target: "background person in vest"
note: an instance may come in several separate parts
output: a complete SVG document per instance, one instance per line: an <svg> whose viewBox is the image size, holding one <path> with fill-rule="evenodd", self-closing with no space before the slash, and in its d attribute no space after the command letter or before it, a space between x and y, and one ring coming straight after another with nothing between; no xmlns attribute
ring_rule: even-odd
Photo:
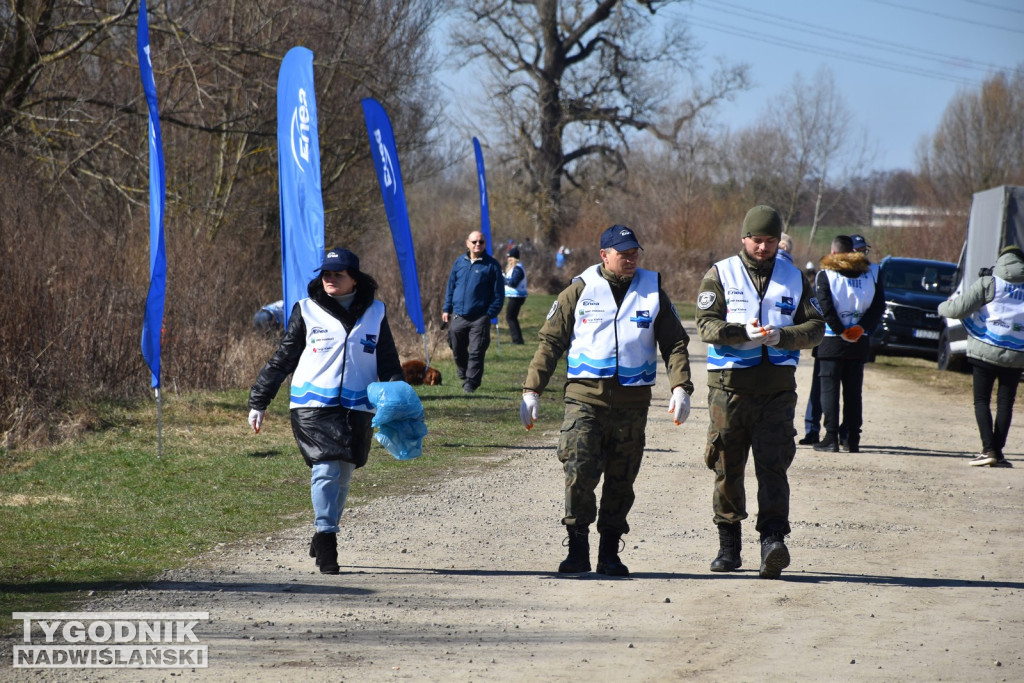
<svg viewBox="0 0 1024 683"><path fill-rule="evenodd" d="M502 308L504 297L504 277L499 263L486 252L486 242L481 232L475 231L470 233L466 240L467 252L458 257L452 267L446 289L445 299L442 310L442 319L445 324L449 324L448 337L459 379L463 381L463 390L467 393L473 393L481 384L483 375L485 354L490 342L490 320L497 317Z"/></svg>
<svg viewBox="0 0 1024 683"><path fill-rule="evenodd" d="M790 533L788 469L796 452L793 423L797 399L795 373L800 349L812 348L821 340L824 324L814 301L812 288L798 268L776 255L783 224L775 209L763 205L750 208L744 219L741 234L743 249L739 254L712 265L702 280L697 300L696 322L700 338L708 344L709 428L704 463L716 473L713 494L714 521L719 530L719 553L711 565L711 571L726 572L741 568L741 521L747 518L744 473L749 454L752 450L758 486L758 514L756 527L761 538L761 578L778 578L791 559L784 539Z"/></svg>
<svg viewBox="0 0 1024 683"><path fill-rule="evenodd" d="M505 316L512 344L523 345L524 341L518 319L519 312L527 297L527 281L525 269L520 259L520 250L514 246L508 250L504 275Z"/></svg>
<svg viewBox="0 0 1024 683"><path fill-rule="evenodd" d="M372 411L366 389L371 382L403 380L403 373L383 303L373 299L378 285L372 277L360 271L358 257L347 249L333 249L326 253L318 277L307 285L308 297L295 304L279 347L261 371L249 395L249 423L258 434L267 407L287 376L291 373L290 410L292 430L302 456L311 470L311 495L315 516L315 530L310 547L310 557L315 557L321 573L338 574L336 537L354 469L366 464L372 437Z"/></svg>
<svg viewBox="0 0 1024 683"><path fill-rule="evenodd" d="M537 418L538 400L562 356L567 354L567 380L564 390L565 411L557 453L565 472L565 515L562 520L568 532L568 555L558 568L559 573L590 572L589 526L596 521L600 539L596 571L607 576L628 576L629 572L618 556L620 537L631 530L626 520L635 498L633 486L642 461L648 412L656 377L658 351L665 363L671 394L669 410L678 426L688 418L693 387L690 377L687 345L689 340L666 293L660 288L660 274L637 267L641 247L632 229L619 224L604 230L600 240L601 263L588 268L558 295L539 333L540 342L524 381L520 417L528 430ZM603 474L604 479L599 510L595 490Z"/></svg>
<svg viewBox="0 0 1024 683"><path fill-rule="evenodd" d="M937 312L944 317L962 319L968 334L968 360L972 366L975 415L982 443L982 452L969 462L973 466L1012 467L1003 452L1011 422L1016 393L1024 363L1024 253L1018 246L1009 246L1001 250L992 273L981 277L961 295L940 304ZM994 425L990 407L992 391L997 379L999 384L997 396L997 409Z"/></svg>
<svg viewBox="0 0 1024 683"><path fill-rule="evenodd" d="M820 429L822 417L820 371L820 362L818 358L820 346L811 351L814 358L814 365L811 388L805 413L805 436L797 442L802 445L813 445L820 442ZM867 255L871 248L862 235L850 235L853 251ZM849 448L847 429L845 421L841 421L838 432L840 444L845 448ZM873 274L874 282L879 283L879 266L871 262L870 267ZM816 272L812 263L808 261L810 281L815 282ZM869 335L873 328L865 328Z"/></svg>
<svg viewBox="0 0 1024 683"><path fill-rule="evenodd" d="M841 234L833 239L830 254L822 258L815 283L816 294L826 325L824 338L816 350L825 437L813 447L816 451L835 452L840 451L840 392L842 396L842 423L846 429L846 447L852 453L859 452L862 417L862 395L864 366L870 351L869 334L879 323L886 307L883 285L878 279L878 270L872 268L864 253L854 251L851 238Z"/></svg>

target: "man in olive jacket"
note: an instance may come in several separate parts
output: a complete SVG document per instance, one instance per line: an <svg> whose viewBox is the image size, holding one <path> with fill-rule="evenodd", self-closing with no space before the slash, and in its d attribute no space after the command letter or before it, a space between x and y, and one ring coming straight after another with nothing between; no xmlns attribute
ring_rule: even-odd
<svg viewBox="0 0 1024 683"><path fill-rule="evenodd" d="M692 391L687 346L689 340L667 294L661 289L659 273L636 267L641 247L632 229L616 224L601 235L601 262L587 269L559 294L539 332L540 341L524 382L520 417L528 430L537 418L538 395L545 389L561 357L567 355L567 381L564 388L565 409L557 453L565 472L565 516L561 519L568 532L568 556L559 566L559 573L590 572L588 526L596 521L600 539L596 572L610 576L628 576L629 572L618 556L620 537L629 531L627 516L635 500L633 484L639 472L645 445L645 429L656 376L658 351L664 361L672 394L668 408L678 426L689 416ZM599 509L594 491L603 475L604 480Z"/></svg>
<svg viewBox="0 0 1024 683"><path fill-rule="evenodd" d="M776 256L783 224L776 210L764 205L752 208L745 217L741 233L743 251L712 266L703 277L697 300L696 323L700 338L707 343L710 422L704 463L716 473L713 496L714 519L719 531L720 551L711 565L711 571L730 572L741 567L741 521L747 517L744 486L744 473L749 451L753 451L758 490L757 528L761 537L761 578L778 578L791 559L784 540L790 532L788 469L796 452L793 421L797 399L795 373L800 350L814 347L822 340L824 324L811 287L799 269Z"/></svg>

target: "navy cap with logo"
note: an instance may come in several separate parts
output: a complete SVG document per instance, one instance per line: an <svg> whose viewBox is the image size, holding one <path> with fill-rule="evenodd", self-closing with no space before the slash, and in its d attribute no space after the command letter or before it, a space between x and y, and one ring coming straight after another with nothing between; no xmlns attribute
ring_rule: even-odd
<svg viewBox="0 0 1024 683"><path fill-rule="evenodd" d="M317 270L324 271L330 271L334 272L349 271L351 276L352 271L359 271L359 259L354 253L347 249L343 248L334 248L327 252L321 265Z"/></svg>
<svg viewBox="0 0 1024 683"><path fill-rule="evenodd" d="M624 251L635 248L642 249L633 230L626 226L622 225L615 225L605 230L601 235L600 248L605 249L613 248L619 251Z"/></svg>
<svg viewBox="0 0 1024 683"><path fill-rule="evenodd" d="M850 236L852 247L854 251L862 251L870 249L870 245L867 243L865 238L862 235L856 234Z"/></svg>

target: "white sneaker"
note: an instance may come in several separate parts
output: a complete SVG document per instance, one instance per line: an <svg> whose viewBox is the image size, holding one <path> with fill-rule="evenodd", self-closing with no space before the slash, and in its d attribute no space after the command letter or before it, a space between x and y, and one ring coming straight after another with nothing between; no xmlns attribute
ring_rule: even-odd
<svg viewBox="0 0 1024 683"><path fill-rule="evenodd" d="M969 465L974 467L983 466L990 466L997 462L998 458L993 454L985 452L976 456L969 461Z"/></svg>

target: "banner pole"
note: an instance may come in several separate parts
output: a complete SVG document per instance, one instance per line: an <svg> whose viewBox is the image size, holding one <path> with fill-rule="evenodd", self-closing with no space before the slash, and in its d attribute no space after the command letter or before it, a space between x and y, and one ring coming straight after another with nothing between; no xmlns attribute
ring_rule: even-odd
<svg viewBox="0 0 1024 683"><path fill-rule="evenodd" d="M423 340L424 348L426 364L427 367L430 367L430 363L428 347L426 334L422 335Z"/></svg>
<svg viewBox="0 0 1024 683"><path fill-rule="evenodd" d="M162 455L162 396L159 386L155 391L157 402L158 428L158 459L161 459Z"/></svg>

